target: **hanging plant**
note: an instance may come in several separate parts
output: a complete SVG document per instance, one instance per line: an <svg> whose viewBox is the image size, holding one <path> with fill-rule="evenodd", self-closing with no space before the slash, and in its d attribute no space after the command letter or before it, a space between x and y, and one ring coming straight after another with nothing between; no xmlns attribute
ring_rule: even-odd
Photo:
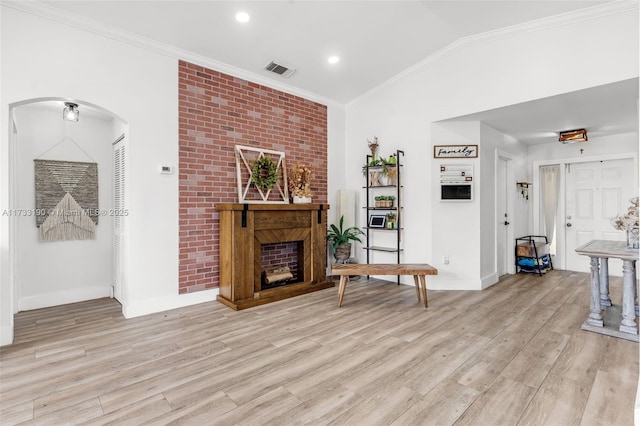
<svg viewBox="0 0 640 426"><path fill-rule="evenodd" d="M256 159L252 164L252 171L251 182L255 184L260 190L264 191L272 189L278 181L278 168L276 163L269 157L264 156Z"/></svg>

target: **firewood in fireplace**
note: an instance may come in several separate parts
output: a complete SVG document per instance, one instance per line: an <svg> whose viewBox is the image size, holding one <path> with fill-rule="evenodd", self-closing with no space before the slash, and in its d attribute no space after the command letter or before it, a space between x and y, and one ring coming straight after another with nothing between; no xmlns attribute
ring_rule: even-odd
<svg viewBox="0 0 640 426"><path fill-rule="evenodd" d="M271 284L285 282L293 278L293 274L288 266L276 266L274 267L265 268L262 273L263 278L263 282L267 284Z"/></svg>

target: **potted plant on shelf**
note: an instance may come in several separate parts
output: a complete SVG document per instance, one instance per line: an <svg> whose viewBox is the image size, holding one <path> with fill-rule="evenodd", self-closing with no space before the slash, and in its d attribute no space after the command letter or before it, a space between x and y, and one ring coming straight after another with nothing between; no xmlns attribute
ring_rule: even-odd
<svg viewBox="0 0 640 426"><path fill-rule="evenodd" d="M395 201L395 196L389 195L380 195L374 197L375 203L375 207L378 208L389 208L393 207L394 199Z"/></svg>
<svg viewBox="0 0 640 426"><path fill-rule="evenodd" d="M337 262L346 263L350 256L351 252L351 241L362 242L359 236L361 235L365 235L363 231L356 227L350 227L346 229L343 228L344 217L340 216L339 226L331 224L327 233L327 241L332 244L335 258Z"/></svg>
<svg viewBox="0 0 640 426"><path fill-rule="evenodd" d="M397 186L397 179L398 175L395 156L393 156L389 158L389 160L388 165L386 173L387 181L387 185L396 186ZM391 162L391 159L393 159L393 162Z"/></svg>
<svg viewBox="0 0 640 426"><path fill-rule="evenodd" d="M389 212L388 214L387 212L386 218L387 228L391 229L395 229L396 228L397 218L397 214L393 212Z"/></svg>
<svg viewBox="0 0 640 426"><path fill-rule="evenodd" d="M369 173L369 186L382 186L380 179L388 174L388 164L392 164L391 159L387 160L383 157L377 157L377 150L379 146L378 138L374 136L373 140L367 140L368 146L371 152L371 156L367 156L368 160L369 161L362 166L362 172L365 177L368 171ZM369 169L374 168L374 171Z"/></svg>
<svg viewBox="0 0 640 426"><path fill-rule="evenodd" d="M300 163L296 163L290 169L288 182L289 190L293 199L293 204L311 203L312 192L310 186L310 182L314 173L312 167Z"/></svg>
<svg viewBox="0 0 640 426"><path fill-rule="evenodd" d="M386 176L388 172L387 164L384 159L378 158L371 158L371 160L367 163L362 166L362 172L365 177L368 170L369 174L369 186L373 187L378 186L383 186L379 178ZM371 168L375 168L374 170L370 170Z"/></svg>

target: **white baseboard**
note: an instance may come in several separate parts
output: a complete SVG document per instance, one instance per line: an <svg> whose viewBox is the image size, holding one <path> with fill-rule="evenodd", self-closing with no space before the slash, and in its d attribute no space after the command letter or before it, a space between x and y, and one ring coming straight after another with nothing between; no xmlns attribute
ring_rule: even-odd
<svg viewBox="0 0 640 426"><path fill-rule="evenodd" d="M481 290L483 289L481 280L469 279L456 279L436 278L436 276L427 276L427 282L426 280L428 290Z"/></svg>
<svg viewBox="0 0 640 426"><path fill-rule="evenodd" d="M163 311L179 308L196 304L215 301L220 289L214 288L215 289L201 291L166 297L149 299L140 301L130 302L123 303L123 315L127 318L132 318Z"/></svg>
<svg viewBox="0 0 640 426"><path fill-rule="evenodd" d="M481 289L485 289L499 282L499 278L497 274L497 273L493 273L488 276L481 279Z"/></svg>
<svg viewBox="0 0 640 426"><path fill-rule="evenodd" d="M107 286L99 286L79 288L48 293L34 296L20 297L18 301L18 311L24 311L79 302L89 300L106 297L110 296L111 285Z"/></svg>
<svg viewBox="0 0 640 426"><path fill-rule="evenodd" d="M427 290L482 290L498 282L497 274L493 274L481 280L464 280L454 279L438 278L437 276L429 275L426 276L426 280ZM400 284L414 286L414 281L413 277L409 275L401 276ZM371 276L372 279L378 279L386 281L396 282L396 277L387 275L385 276Z"/></svg>
<svg viewBox="0 0 640 426"><path fill-rule="evenodd" d="M4 325L0 326L0 346L4 346L9 345L13 343L14 333L13 325Z"/></svg>

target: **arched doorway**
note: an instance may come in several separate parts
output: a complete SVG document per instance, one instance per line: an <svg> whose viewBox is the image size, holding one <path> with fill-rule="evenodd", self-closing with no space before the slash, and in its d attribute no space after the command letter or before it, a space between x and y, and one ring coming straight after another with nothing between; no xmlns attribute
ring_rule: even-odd
<svg viewBox="0 0 640 426"><path fill-rule="evenodd" d="M13 312L58 305L113 295L114 269L114 191L113 142L128 134L128 123L117 115L99 106L80 100L61 98L36 98L10 105L11 133L9 140L9 211L13 213L9 219L9 254L10 282L5 284L11 287ZM93 238L84 240L43 241L39 238L36 218L35 175L34 161L96 164L97 191L95 195L99 206ZM73 102L79 106L80 118L77 122L64 120L62 114L65 102Z"/></svg>

